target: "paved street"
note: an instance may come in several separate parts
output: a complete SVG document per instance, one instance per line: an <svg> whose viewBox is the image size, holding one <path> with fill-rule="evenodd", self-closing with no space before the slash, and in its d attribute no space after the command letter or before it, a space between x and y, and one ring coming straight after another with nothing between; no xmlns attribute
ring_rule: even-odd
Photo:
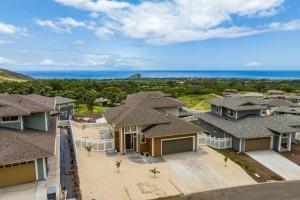
<svg viewBox="0 0 300 200"><path fill-rule="evenodd" d="M161 198L158 200L199 200L203 199L208 200L221 200L219 199L226 200L266 200L270 199L275 200L300 200L300 181L290 181L288 182L282 182L272 183L260 184L231 188L224 189L205 192L197 193L192 194L188 195L173 197Z"/></svg>

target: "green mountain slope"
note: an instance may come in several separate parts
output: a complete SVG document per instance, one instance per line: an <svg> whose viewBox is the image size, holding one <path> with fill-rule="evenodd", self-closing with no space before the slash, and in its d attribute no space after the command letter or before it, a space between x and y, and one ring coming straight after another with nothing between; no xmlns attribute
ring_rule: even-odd
<svg viewBox="0 0 300 200"><path fill-rule="evenodd" d="M32 79L31 77L21 74L11 71L5 69L1 69L0 67L0 82L9 81L24 82L31 81Z"/></svg>

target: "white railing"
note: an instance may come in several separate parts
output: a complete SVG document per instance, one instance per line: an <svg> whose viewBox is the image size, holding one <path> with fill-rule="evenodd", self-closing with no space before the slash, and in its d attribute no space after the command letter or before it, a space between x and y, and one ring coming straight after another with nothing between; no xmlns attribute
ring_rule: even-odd
<svg viewBox="0 0 300 200"><path fill-rule="evenodd" d="M78 123L74 121L70 121L70 125L75 127L83 129L86 128L109 128L109 125L106 123Z"/></svg>
<svg viewBox="0 0 300 200"><path fill-rule="evenodd" d="M92 146L92 151L104 151L113 150L115 149L114 144L114 139L111 139L97 140L89 138L82 137L78 139L75 139L75 143L76 147L80 149L84 149L87 146Z"/></svg>
<svg viewBox="0 0 300 200"><path fill-rule="evenodd" d="M232 148L232 138L218 138L208 135L203 135L203 134L198 136L198 144L201 145L207 145L211 147L219 149L223 149Z"/></svg>
<svg viewBox="0 0 300 200"><path fill-rule="evenodd" d="M58 125L63 127L64 126L70 126L70 120L60 120L62 121L58 121Z"/></svg>

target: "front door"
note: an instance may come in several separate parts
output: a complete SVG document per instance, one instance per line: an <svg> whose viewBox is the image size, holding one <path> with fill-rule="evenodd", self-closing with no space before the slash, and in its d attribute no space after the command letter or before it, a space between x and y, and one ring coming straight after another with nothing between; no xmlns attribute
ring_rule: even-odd
<svg viewBox="0 0 300 200"><path fill-rule="evenodd" d="M133 148L133 137L132 136L134 135L130 134L125 134L126 145L126 149L132 150Z"/></svg>

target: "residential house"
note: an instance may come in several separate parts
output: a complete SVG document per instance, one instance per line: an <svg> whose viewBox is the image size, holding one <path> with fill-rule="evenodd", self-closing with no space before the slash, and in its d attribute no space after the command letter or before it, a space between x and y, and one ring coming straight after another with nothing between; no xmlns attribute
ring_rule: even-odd
<svg viewBox="0 0 300 200"><path fill-rule="evenodd" d="M112 134L115 141L115 149L123 154L125 154L130 151L139 152L144 155L157 156L165 155L166 154L197 150L197 139L198 133L204 131L202 128L178 118L180 113L180 109L185 105L183 103L160 91L154 91L150 92L141 92L130 95L123 101L121 105L104 112L104 117L110 125Z"/></svg>
<svg viewBox="0 0 300 200"><path fill-rule="evenodd" d="M56 96L55 99L56 105L56 109L59 113L59 115L58 120L62 121L63 120L69 120L73 118L74 113L74 109L76 101L76 100L64 97L58 96Z"/></svg>
<svg viewBox="0 0 300 200"><path fill-rule="evenodd" d="M260 98L264 98L264 95L262 93L256 92L250 92L245 94L242 96L247 97L251 97Z"/></svg>
<svg viewBox="0 0 300 200"><path fill-rule="evenodd" d="M210 101L211 105L211 112L199 114L199 126L207 130L207 134L220 138L231 137L232 139L232 148L239 152L273 149L280 152L285 151L291 151L291 143L295 142L295 134L300 131L300 117L292 115L274 115L262 116L267 103L265 99L253 98L225 98L223 99L214 99Z"/></svg>
<svg viewBox="0 0 300 200"><path fill-rule="evenodd" d="M282 115L287 114L296 115L300 115L300 109L296 107L282 106L280 106L273 109L273 115Z"/></svg>
<svg viewBox="0 0 300 200"><path fill-rule="evenodd" d="M299 104L300 102L300 96L298 95L294 96L285 96L285 99L294 103Z"/></svg>
<svg viewBox="0 0 300 200"><path fill-rule="evenodd" d="M285 92L280 90L268 90L267 93L269 98L275 98L284 99L285 97Z"/></svg>
<svg viewBox="0 0 300 200"><path fill-rule="evenodd" d="M101 97L99 99L98 97L95 101L96 104L100 106L104 106L108 105L109 100L105 98Z"/></svg>
<svg viewBox="0 0 300 200"><path fill-rule="evenodd" d="M221 94L221 96L225 97L234 96L239 96L239 94L238 90L234 89L224 89L224 90Z"/></svg>
<svg viewBox="0 0 300 200"><path fill-rule="evenodd" d="M55 106L55 102L54 98L45 97L38 95L34 95L0 94L0 187L14 185L32 181L38 181L47 179L49 169L48 158L52 157L56 155L55 147L56 135L56 118L50 116L50 111L53 111Z"/></svg>

